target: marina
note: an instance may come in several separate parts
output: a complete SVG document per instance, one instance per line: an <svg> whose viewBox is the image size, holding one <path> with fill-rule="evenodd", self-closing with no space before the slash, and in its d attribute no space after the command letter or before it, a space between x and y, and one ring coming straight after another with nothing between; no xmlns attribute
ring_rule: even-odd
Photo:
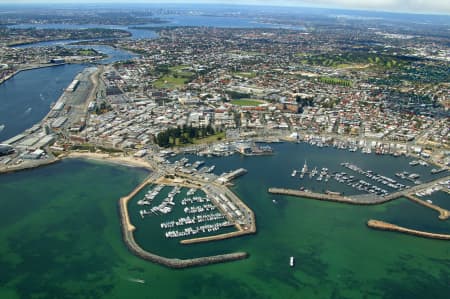
<svg viewBox="0 0 450 299"><path fill-rule="evenodd" d="M236 155L223 158L205 158L205 165L216 165L216 173L223 173L242 166L249 172L235 181L231 190L257 212L259 233L248 237L224 239L218 242L201 243L185 246L180 244L180 238L166 238L160 224L185 217L181 200L185 197L205 197L197 187L184 187L174 200L177 204L171 214L163 215L150 215L142 219L138 213L142 207L137 204L154 185L150 185L129 202L129 216L134 227L133 237L141 249L164 257L183 260L244 251L250 256L248 260L223 264L217 267L236 275L237 279L261 283L266 282L268 266L278 276L294 273L303 275L307 278L321 280L326 274L316 266L327 263L335 267L338 274L355 267L361 270L349 274L351 280L366 285L365 290L376 290L379 284L372 276L373 271L389 274L392 281L405 284L405 271L412 273L426 267L440 272L449 270L445 265L435 261L448 258L446 241L434 241L407 235L395 238L388 232L377 232L364 225L368 219L379 219L405 227L411 227L410 222L415 223L414 229L448 234L448 221L440 221L433 210L402 200L386 203L383 208L368 206L361 207L309 200L291 200L284 196L274 196L265 192L255 193L247 191L275 185L298 189L299 177L292 178L288 170L294 165L303 165L306 157L309 164L320 169L326 167L333 171L345 171L340 163L350 161L364 169L371 169L388 177L394 177L395 172L403 169L412 172L405 158L367 156L367 161L360 160L360 152L351 153L324 148L315 156L310 153L317 150L304 144L285 144L274 145L277 152L285 154L264 157L264 167L261 171L261 158L240 158ZM19 238L25 247L15 248L13 252L25 260L29 259L26 248L42 246L51 242L54 253L78 258L63 260L65 266L80 269L82 275L88 275L87 265L98 265L101 270L90 270L89 274L98 278L96 285L101 286L105 266L114 279L120 279L112 270L117 266L125 278L134 277L145 280L146 284L134 283L140 287L147 285L152 287L139 294L144 295L150 291L162 296L168 292L167 288L154 283L155 276L161 276L164 282L174 283L175 294L188 293L194 297L194 292L177 281L189 281L197 287L198 279L190 278L201 273L214 276L217 266L179 271L169 271L164 267L141 261L128 252L117 234L117 211L114 200L145 179L144 174L134 180L132 174L142 170L78 160L65 160L60 163L27 172L2 175L2 194L11 199L11 206L3 205L2 221L18 221L22 226L60 233L68 231L80 238L67 248L57 239L45 233L37 237L34 231L24 231L17 237L10 224L5 224L2 245ZM23 213L31 213L37 207L30 205L29 189L36 189L44 196L40 209L50 210L63 203L72 209L60 209L50 215L46 214L25 219ZM47 263L45 273L57 282L61 281L60 269L63 264L53 264L53 257L41 252L39 259ZM335 286L345 287L344 279L333 274L329 276L331 282L321 286L332 291ZM326 188L341 193L347 186L330 179ZM277 279L273 285L282 292L299 290ZM151 204L158 204L173 188L167 184ZM94 225L79 224L79 214L88 215ZM433 177L429 172L416 169L425 182ZM310 189L325 184L305 178L302 183L311 183ZM391 273L392 266L402 262L402 273ZM404 259L405 247L412 259L421 261L420 265ZM37 275L43 271L29 268L22 275ZM289 255L294 257L297 265L292 272L289 264ZM445 281L431 276L426 280L440 285ZM377 257L361 265L358 261L369 255ZM330 252L352 252L342 261L342 254L336 255ZM16 269L5 277L12 280L19 273ZM97 244L83 255L78 254L91 244ZM198 189L192 196L184 195L192 188ZM93 283L80 278L80 283L87 286ZM130 265L139 265L139 271L130 270ZM265 248L281 248L284 250L269 250ZM221 235L225 235L227 230L223 227ZM314 283L312 287L316 289L320 283ZM385 254L389 243L389 255ZM423 259L424 255L434 259ZM57 186L64 186L55 192ZM275 198L278 204L272 204Z"/></svg>
<svg viewBox="0 0 450 299"><path fill-rule="evenodd" d="M199 190L195 188L191 188L187 190L176 186L171 188L168 194L161 200L161 195L168 186L158 184L151 187L145 194L144 198L137 201L138 206L148 205L148 209L140 209L139 213L142 219L148 216L162 216L167 214L171 214L174 209L179 209L178 214L183 214L179 218L172 220L165 220L161 221L160 226L163 231L166 238L181 238L198 235L199 236L206 233L213 233L217 232L223 228L233 227L235 225L226 219L225 215L221 213L211 201L207 195L199 196L194 196ZM151 204L155 197L160 204ZM236 208L232 203L227 204L233 207L236 212ZM202 164L195 162L196 167ZM185 196L179 194L183 192ZM184 159L183 162L188 162Z"/></svg>
<svg viewBox="0 0 450 299"><path fill-rule="evenodd" d="M425 176L427 180L433 180L433 175L444 174L448 171L443 168L437 173L428 173L424 172L420 173L407 171L405 170L394 173L395 179L391 176L379 173L371 169L364 169L355 163L345 162L341 162L338 167L330 165L325 165L328 167L317 166L309 166L306 159L301 170L293 169L290 176L294 179L299 177L301 184L297 188L301 191L306 191L310 190L327 194L332 193L354 195L372 194L378 196L387 196L392 193L410 189L414 186L418 186L422 184L421 176ZM444 186L440 185L423 191L425 195L441 190ZM334 190L341 189L343 185L347 186L349 191L337 192ZM329 183L330 179L339 184L338 186ZM410 167L416 167L414 162ZM333 171L339 168L342 168L338 171ZM422 192L417 195L421 197ZM329 166L332 170L330 172Z"/></svg>
<svg viewBox="0 0 450 299"><path fill-rule="evenodd" d="M210 256L204 256L197 258L184 259L174 258L169 258L158 255L145 250L136 242L133 234L136 228L130 221L128 206L128 202L139 194L148 186L161 178L156 172L148 176L146 180L138 186L127 196L120 198L119 203L119 207L121 222L123 239L128 249L136 255L146 260L171 268L185 268L238 260L247 258L248 254L244 252L239 252ZM174 197L181 192L181 187L175 185L160 205L153 207L155 215L159 215L156 211L166 214L172 211L172 208L168 207L167 204L174 206ZM198 230L209 233L218 231L221 227L233 225L225 221L213 224L205 224L198 227ZM170 230L165 233L166 238L174 238L190 236L195 231L191 228L186 228L182 231ZM155 193L156 198L166 185L154 187L157 191L150 191L150 194ZM140 210L141 218L150 213L144 210ZM237 233L242 235L242 230ZM161 229L166 225L160 225ZM148 190L145 195L149 194Z"/></svg>

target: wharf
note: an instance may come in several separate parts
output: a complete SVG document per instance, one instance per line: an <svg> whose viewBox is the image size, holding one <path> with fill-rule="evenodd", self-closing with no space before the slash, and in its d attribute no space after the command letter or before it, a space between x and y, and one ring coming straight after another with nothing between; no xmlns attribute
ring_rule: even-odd
<svg viewBox="0 0 450 299"><path fill-rule="evenodd" d="M410 229L385 222L377 220L369 220L366 224L371 228L383 230L392 231L408 234L426 238L445 240L450 240L450 235L448 234L440 234L427 232L416 230Z"/></svg>

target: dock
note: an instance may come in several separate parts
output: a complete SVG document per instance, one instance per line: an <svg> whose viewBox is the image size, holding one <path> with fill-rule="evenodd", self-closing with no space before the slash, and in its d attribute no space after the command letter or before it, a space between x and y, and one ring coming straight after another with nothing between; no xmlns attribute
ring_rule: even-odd
<svg viewBox="0 0 450 299"><path fill-rule="evenodd" d="M445 240L450 240L450 235L448 234L440 234L427 232L416 230L410 229L389 223L377 220L369 220L367 223L368 227L381 230L393 231L421 237L434 239Z"/></svg>

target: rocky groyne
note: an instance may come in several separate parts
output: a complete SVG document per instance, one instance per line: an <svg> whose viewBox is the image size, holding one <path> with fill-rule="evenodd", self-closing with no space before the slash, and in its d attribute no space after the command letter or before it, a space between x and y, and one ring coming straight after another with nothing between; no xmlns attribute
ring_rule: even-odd
<svg viewBox="0 0 450 299"><path fill-rule="evenodd" d="M445 240L450 240L450 235L446 234L440 234L427 232L416 230L410 229L385 222L377 220L368 220L367 225L371 228L382 230L393 231L408 234L426 238Z"/></svg>

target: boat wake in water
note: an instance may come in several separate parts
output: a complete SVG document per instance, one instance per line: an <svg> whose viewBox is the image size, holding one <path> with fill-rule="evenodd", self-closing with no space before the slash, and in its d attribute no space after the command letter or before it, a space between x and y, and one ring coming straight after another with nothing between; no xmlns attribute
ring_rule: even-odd
<svg viewBox="0 0 450 299"><path fill-rule="evenodd" d="M0 124L0 132L2 132L4 130L5 126L4 124Z"/></svg>
<svg viewBox="0 0 450 299"><path fill-rule="evenodd" d="M25 114L30 114L32 110L32 109L30 106L29 109L28 107L24 113Z"/></svg>
<svg viewBox="0 0 450 299"><path fill-rule="evenodd" d="M132 278L128 278L129 281L143 284L145 283L145 281L141 279Z"/></svg>

